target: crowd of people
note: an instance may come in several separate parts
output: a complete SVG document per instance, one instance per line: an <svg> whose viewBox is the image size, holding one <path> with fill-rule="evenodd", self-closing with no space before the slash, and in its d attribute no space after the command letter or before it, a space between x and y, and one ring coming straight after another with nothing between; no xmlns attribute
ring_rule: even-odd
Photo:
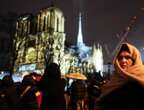
<svg viewBox="0 0 144 110"><path fill-rule="evenodd" d="M22 82L17 82L15 83L10 75L6 75L0 82L0 110L138 110L143 108L144 91L144 68L139 50L134 46L128 43L123 43L120 47L113 61L114 72L108 81L106 81L101 77L98 78L96 73L94 77L89 77L85 80L77 79L72 79L72 84L70 83L71 79L67 78L61 77L60 69L59 65L55 63L51 63L46 66L43 76L37 80L34 74L25 75Z"/></svg>
<svg viewBox="0 0 144 110"><path fill-rule="evenodd" d="M24 77L21 82L14 82L11 76L9 75L4 76L0 83L1 88L0 89L0 101L2 102L0 106L0 110L90 110L94 107L94 97L101 92L99 92L98 81L93 79L96 77L90 78L91 80L71 79L63 77L62 79L59 66L55 63L50 63L50 64L46 66L44 73L41 77L42 78L38 78L36 73L32 73L24 76ZM89 107L89 103L92 103L91 107ZM97 87L94 86L98 85L97 86ZM72 81L71 83L69 82Z"/></svg>

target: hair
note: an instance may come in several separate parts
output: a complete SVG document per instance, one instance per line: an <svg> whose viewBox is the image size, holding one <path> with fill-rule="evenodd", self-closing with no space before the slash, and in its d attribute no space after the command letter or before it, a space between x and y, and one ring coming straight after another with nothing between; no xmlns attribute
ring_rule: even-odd
<svg viewBox="0 0 144 110"><path fill-rule="evenodd" d="M28 75L24 76L24 77L22 81L22 85L27 85L25 86L30 85L35 85L35 82L31 75Z"/></svg>
<svg viewBox="0 0 144 110"><path fill-rule="evenodd" d="M46 66L44 73L45 76L50 77L56 78L60 78L60 76L61 74L59 65L55 63L50 63L50 64Z"/></svg>
<svg viewBox="0 0 144 110"><path fill-rule="evenodd" d="M14 84L12 77L9 75L7 75L3 77L2 81L2 85L5 86L9 87L10 86Z"/></svg>
<svg viewBox="0 0 144 110"><path fill-rule="evenodd" d="M126 51L129 53L130 53L130 51L127 44L122 44L122 45L117 56L118 57L119 56L121 52Z"/></svg>

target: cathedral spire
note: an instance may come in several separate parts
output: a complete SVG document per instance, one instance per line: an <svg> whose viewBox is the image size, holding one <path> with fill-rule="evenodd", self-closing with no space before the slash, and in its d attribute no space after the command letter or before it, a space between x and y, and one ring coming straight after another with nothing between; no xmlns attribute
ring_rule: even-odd
<svg viewBox="0 0 144 110"><path fill-rule="evenodd" d="M85 44L83 42L82 27L82 16L80 12L79 14L79 23L78 27L79 25L78 30L77 43L78 48L79 47Z"/></svg>

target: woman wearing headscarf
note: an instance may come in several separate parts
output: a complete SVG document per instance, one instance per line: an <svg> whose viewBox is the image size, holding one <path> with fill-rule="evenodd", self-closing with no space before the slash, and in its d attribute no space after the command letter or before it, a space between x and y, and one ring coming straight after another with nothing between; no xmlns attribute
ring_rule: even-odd
<svg viewBox="0 0 144 110"><path fill-rule="evenodd" d="M134 46L128 43L123 43L125 44L122 44L113 61L113 63L115 70L109 82L108 82L102 86L101 90L101 94L97 99L95 105L95 110L140 110L144 109L144 105L143 107L144 101L144 66L142 63L142 61L140 53L138 49Z"/></svg>

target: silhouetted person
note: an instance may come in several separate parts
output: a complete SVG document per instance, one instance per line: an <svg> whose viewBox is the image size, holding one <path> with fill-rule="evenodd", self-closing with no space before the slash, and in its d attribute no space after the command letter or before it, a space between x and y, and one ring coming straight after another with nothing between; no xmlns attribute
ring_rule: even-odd
<svg viewBox="0 0 144 110"><path fill-rule="evenodd" d="M86 90L87 92L85 83L81 80L77 80L79 79L76 80L72 83L70 88L71 90L71 106L72 110L77 110L78 105L77 107L77 105L80 104L79 106L84 109L85 98L87 93Z"/></svg>
<svg viewBox="0 0 144 110"><path fill-rule="evenodd" d="M59 66L55 63L51 63L47 66L46 67L44 72L44 76L43 74L41 81L40 79L39 87L42 92L42 99L41 110L65 110L66 105L65 104L64 93L64 89L65 83L64 85L64 80L61 79L61 75Z"/></svg>
<svg viewBox="0 0 144 110"><path fill-rule="evenodd" d="M1 85L2 87L1 86L1 91L0 95L1 93L1 98L2 98L4 102L2 103L0 103L1 104L2 104L0 108L2 110L2 109L7 110L18 110L18 95L16 90L16 86L14 84L13 80L11 76L7 75L8 76L4 76L1 83L2 83ZM7 109L4 109L5 108Z"/></svg>
<svg viewBox="0 0 144 110"><path fill-rule="evenodd" d="M28 75L24 76L24 77L22 81L22 83L20 89L20 106L19 110L38 110L38 105L36 97L36 93L38 90L38 89L35 84L35 80L33 79L31 75Z"/></svg>
<svg viewBox="0 0 144 110"><path fill-rule="evenodd" d="M95 101L96 99L100 94L101 93L100 88L99 81L97 81L97 80L93 78L94 79L89 80L89 83L87 88L88 94L88 98L89 110L93 110L94 108Z"/></svg>

